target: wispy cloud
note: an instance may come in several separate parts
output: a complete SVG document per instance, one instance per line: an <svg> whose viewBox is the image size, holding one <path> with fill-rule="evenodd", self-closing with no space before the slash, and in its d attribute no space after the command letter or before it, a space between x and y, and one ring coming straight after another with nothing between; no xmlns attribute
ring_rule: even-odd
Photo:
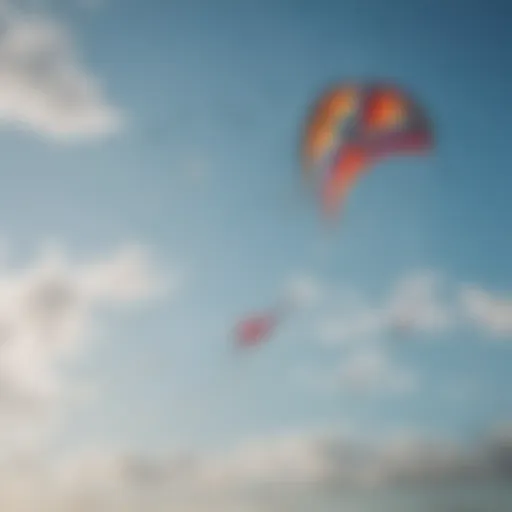
<svg viewBox="0 0 512 512"><path fill-rule="evenodd" d="M340 389L358 393L368 394L375 393L380 394L384 393L403 394L413 391L417 383L417 378L412 371L406 369L393 362L383 351L373 348L364 348L349 355L346 360L342 361L337 371L336 382Z"/></svg>
<svg viewBox="0 0 512 512"><path fill-rule="evenodd" d="M444 298L443 293L446 286L442 276L432 271L422 271L406 276L397 283L390 296L388 304L384 308L392 324L404 325L414 330L437 333L442 331L451 326L453 319L453 311L448 301Z"/></svg>
<svg viewBox="0 0 512 512"><path fill-rule="evenodd" d="M106 100L98 80L83 65L71 34L62 23L47 16L34 15L26 10L18 10L16 2L6 2L0 13L0 18L3 28L0 38L0 119L4 124L33 131L56 141L67 141L104 135L116 131L122 124L122 114Z"/></svg>
<svg viewBox="0 0 512 512"><path fill-rule="evenodd" d="M318 305L325 295L325 286L317 279L313 276L306 274L298 274L290 279L285 288L284 295L286 300L295 307L304 308Z"/></svg>
<svg viewBox="0 0 512 512"><path fill-rule="evenodd" d="M489 292L477 287L468 287L461 290L459 297L462 311L468 321L482 330L485 334L490 334L494 337L505 338L512 338L512 299L494 295Z"/></svg>
<svg viewBox="0 0 512 512"><path fill-rule="evenodd" d="M300 385L319 392L329 394L335 393L363 397L405 396L415 392L419 384L419 376L411 369L396 361L382 348L365 345L366 346L352 348L335 358L335 361L321 367L303 366L293 373L294 380Z"/></svg>
<svg viewBox="0 0 512 512"><path fill-rule="evenodd" d="M512 337L512 299L505 296L496 294L479 286L469 286L451 283L432 271L425 271L407 275L396 283L382 301L371 301L354 293L349 303L345 303L332 314L326 315L318 321L317 332L319 340L324 343L334 345L368 342L405 333L409 334L422 333L434 336L447 333L451 330L463 327L478 327L481 334L485 337L506 339Z"/></svg>
<svg viewBox="0 0 512 512"><path fill-rule="evenodd" d="M441 277L432 272L424 271L405 276L397 282L383 301L371 303L364 299L347 304L334 314L328 316L321 320L318 327L318 335L321 341L330 344L342 344L354 342L369 341L391 334L396 334L401 331L418 331L434 333L441 332L450 326L453 319L449 304L442 298L442 282Z"/></svg>
<svg viewBox="0 0 512 512"><path fill-rule="evenodd" d="M293 374L301 384L325 393L340 392L382 396L411 393L417 389L421 375L413 368L407 368L393 360L387 340L410 338L419 335L435 337L453 334L458 330L477 327L483 338L512 339L512 300L495 295L481 288L462 286L443 278L441 274L429 270L407 274L394 283L381 300L371 300L355 290L345 290L342 301L330 290L328 295L323 288L324 302L332 312L326 313L324 308L315 313L313 338L326 346L339 352L331 361L320 369L311 367L303 367Z"/></svg>
<svg viewBox="0 0 512 512"><path fill-rule="evenodd" d="M2 268L0 274L0 333L2 338L0 348L0 415L3 424L12 426L0 429L0 435L19 437L20 427L32 432L40 430L41 424L53 420L54 414L62 404L74 399L81 388L70 382L64 369L66 364L74 359L94 332L98 307L122 305L147 299L163 291L157 271L147 251L140 247L127 247L113 254L85 264L72 264L62 249L52 247L45 249L37 260L26 268L17 270Z"/></svg>

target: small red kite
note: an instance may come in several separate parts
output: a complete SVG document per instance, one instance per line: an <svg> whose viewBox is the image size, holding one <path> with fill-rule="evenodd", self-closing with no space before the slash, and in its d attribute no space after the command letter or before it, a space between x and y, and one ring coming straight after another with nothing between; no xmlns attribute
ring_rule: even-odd
<svg viewBox="0 0 512 512"><path fill-rule="evenodd" d="M278 323L278 318L276 314L272 312L272 313L263 314L250 317L244 320L237 326L236 333L236 338L237 344L246 347L256 345L267 339L272 334Z"/></svg>

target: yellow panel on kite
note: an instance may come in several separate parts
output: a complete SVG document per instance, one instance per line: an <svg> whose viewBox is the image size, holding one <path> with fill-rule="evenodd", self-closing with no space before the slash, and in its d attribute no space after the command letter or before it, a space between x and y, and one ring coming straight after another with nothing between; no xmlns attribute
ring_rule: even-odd
<svg viewBox="0 0 512 512"><path fill-rule="evenodd" d="M303 157L305 169L313 165L334 149L339 142L339 126L343 124L346 120L356 113L358 107L359 91L358 87L345 86L328 92L323 96L314 108L307 125L306 131L303 143Z"/></svg>

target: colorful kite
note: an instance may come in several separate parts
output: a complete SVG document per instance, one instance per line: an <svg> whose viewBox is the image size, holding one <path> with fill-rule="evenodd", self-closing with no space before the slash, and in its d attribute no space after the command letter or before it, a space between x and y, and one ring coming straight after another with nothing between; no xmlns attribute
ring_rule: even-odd
<svg viewBox="0 0 512 512"><path fill-rule="evenodd" d="M335 213L340 207L351 188L362 174L387 157L425 152L433 147L433 137L430 124L422 108L412 97L396 86L379 83L361 85L349 84L336 87L323 94L315 105L307 122L301 148L303 169L306 176L319 185L324 211L329 214Z"/></svg>

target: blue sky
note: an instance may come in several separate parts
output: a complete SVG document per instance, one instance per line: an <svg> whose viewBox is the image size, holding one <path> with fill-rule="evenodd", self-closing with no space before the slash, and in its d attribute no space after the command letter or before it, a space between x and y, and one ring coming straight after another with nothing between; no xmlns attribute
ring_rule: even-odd
<svg viewBox="0 0 512 512"><path fill-rule="evenodd" d="M370 333L380 350L425 380L418 390L408 396L362 396L344 392L324 393L294 380L294 370L307 367L326 375L349 355L344 348L326 349L316 338L315 325L336 310L335 297L352 288L377 304L402 277L425 268L441 273L450 289L469 282L506 297L510 293L512 245L507 236L512 215L507 134L510 72L505 69L511 43L507 28L508 3L423 1L198 1L109 0L94 11L55 1L43 13L68 28L82 65L95 76L107 101L122 114L122 129L108 137L70 143L45 137L43 128L28 133L6 126L0 137L4 164L0 172L0 227L17 263L28 261L42 240L55 239L81 260L131 241L149 248L160 267L180 275L181 286L170 297L124 314L104 315L108 341L91 347L80 362L90 379L101 387L98 400L75 416L66 434L72 442L119 443L146 451L177 446L218 446L281 430L353 424L364 431L403 427L467 436L506 418L512 404L504 390L510 386L509 331L504 341L490 342L490 332L466 326L433 335L415 331L409 343L393 344L385 331ZM361 181L352 194L343 220L327 238L329 257L325 262L316 253L325 236L315 203L300 186L297 150L300 125L312 100L327 84L354 79L391 79L415 91L430 111L437 130L438 147L431 157L388 160ZM328 292L322 304L291 319L271 344L241 359L230 351L230 328L245 313L271 305L282 288L297 273L319 281ZM480 388L483 398L458 402L447 393L458 379Z"/></svg>

